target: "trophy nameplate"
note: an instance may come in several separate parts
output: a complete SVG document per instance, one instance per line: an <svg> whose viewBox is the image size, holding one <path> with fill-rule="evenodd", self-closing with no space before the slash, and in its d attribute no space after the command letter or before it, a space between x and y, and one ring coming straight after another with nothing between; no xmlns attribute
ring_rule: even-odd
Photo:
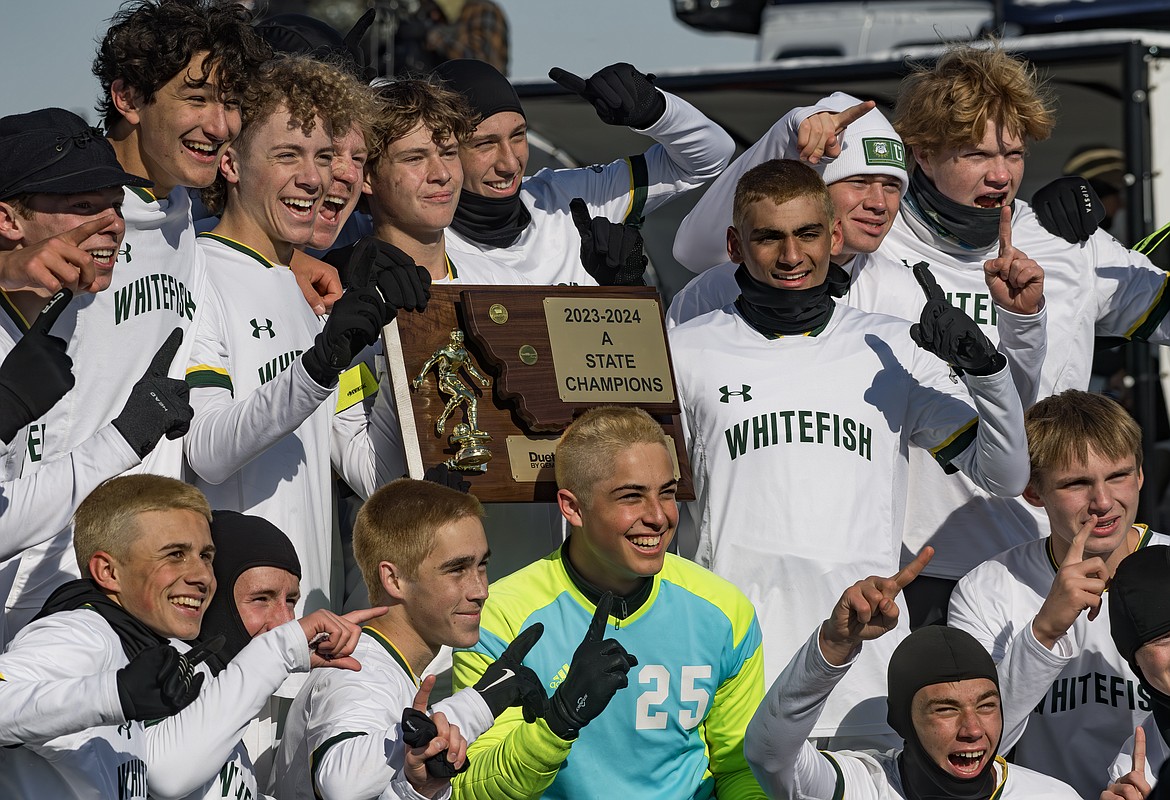
<svg viewBox="0 0 1170 800"><path fill-rule="evenodd" d="M400 312L384 332L388 370L403 433L409 476L419 479L429 467L443 462L470 481L473 493L484 502L555 501L554 453L557 436L587 407L609 404L641 406L661 423L673 445L680 500L693 497L660 301L655 289L647 287L482 286L435 284L425 313Z"/></svg>

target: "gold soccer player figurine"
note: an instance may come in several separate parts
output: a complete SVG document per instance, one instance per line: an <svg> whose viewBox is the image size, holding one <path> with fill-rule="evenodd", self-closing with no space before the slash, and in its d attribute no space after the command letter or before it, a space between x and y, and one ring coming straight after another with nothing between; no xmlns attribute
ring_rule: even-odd
<svg viewBox="0 0 1170 800"><path fill-rule="evenodd" d="M486 471L486 464L493 455L483 444L491 440L491 436L478 428L478 399L474 391L465 384L459 373L462 369L486 389L490 384L489 379L479 372L472 363L470 354L463 345L464 333L457 328L451 331L449 343L434 352L428 359L412 382L412 387L418 389L431 369L436 369L439 392L451 396L435 423L436 436L442 436L447 421L459 406L464 406L466 423L456 424L450 439L451 445L459 447L456 456L445 463L451 469Z"/></svg>

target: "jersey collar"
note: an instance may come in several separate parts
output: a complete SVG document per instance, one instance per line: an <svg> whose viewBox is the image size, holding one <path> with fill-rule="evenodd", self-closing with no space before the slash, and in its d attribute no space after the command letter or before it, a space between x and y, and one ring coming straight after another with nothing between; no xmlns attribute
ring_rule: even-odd
<svg viewBox="0 0 1170 800"><path fill-rule="evenodd" d="M1134 549L1135 551L1144 547L1149 543L1152 538L1152 533L1147 525L1136 523L1132 526L1140 532L1139 540ZM1052 548L1052 536L1050 535L1045 541L1045 551L1049 565L1053 570L1054 574L1060 569L1060 565L1055 558ZM1108 591L1108 585L1105 590Z"/></svg>
<svg viewBox="0 0 1170 800"><path fill-rule="evenodd" d="M242 243L228 237L212 232L206 232L197 234L197 238L214 240L228 247L252 258L266 268L271 268L277 266L254 249Z"/></svg>
<svg viewBox="0 0 1170 800"><path fill-rule="evenodd" d="M403 655L393 643L381 632L370 626L362 626L362 633L368 635L376 641L407 674L416 687L420 682Z"/></svg>

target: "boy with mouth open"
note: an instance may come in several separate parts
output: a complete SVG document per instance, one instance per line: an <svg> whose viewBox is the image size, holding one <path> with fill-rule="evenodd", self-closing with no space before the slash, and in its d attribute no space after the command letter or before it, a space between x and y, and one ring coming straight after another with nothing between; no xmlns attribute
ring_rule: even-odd
<svg viewBox="0 0 1170 800"><path fill-rule="evenodd" d="M927 547L914 561L890 578L871 576L846 589L828 617L797 652L771 688L748 727L745 750L754 773L775 797L838 800L843 797L871 800L951 798L970 800L1010 800L1017 798L1072 800L1079 796L1065 783L1006 761L997 755L1004 726L996 664L967 632L941 626L927 626L909 635L895 648L888 665L888 723L903 740L903 746L887 751L819 751L807 740L832 689L855 665L866 644L896 629L901 611L894 600L930 560L933 551Z"/></svg>
<svg viewBox="0 0 1170 800"><path fill-rule="evenodd" d="M484 607L478 644L454 654L455 688L476 684L501 658L509 644L531 625L543 622L544 634L524 659L552 694L547 715L527 725L518 709L507 710L469 748L470 769L453 782L455 798L573 798L603 794L618 797L764 797L743 760L744 727L763 694L760 631L751 603L734 586L689 561L667 552L678 522L675 469L662 428L641 409L603 406L586 411L564 433L556 450L557 503L572 532L562 548L494 584Z"/></svg>
<svg viewBox="0 0 1170 800"><path fill-rule="evenodd" d="M1118 749L1151 709L1151 698L1110 637L1110 581L1124 559L1152 544L1170 544L1170 538L1136 523L1142 476L1141 429L1118 403L1101 395L1071 389L1038 402L1025 415L1032 475L1022 497L1046 513L1051 533L1047 538L1019 545L982 564L960 580L951 598L950 624L970 632L987 649L999 667L1005 710L1004 749L1015 746L1015 762L1070 783L1083 797L1095 797L1103 787L1107 768Z"/></svg>
<svg viewBox="0 0 1170 800"><path fill-rule="evenodd" d="M309 240L331 176L334 130L370 124L374 110L368 88L346 73L305 56L281 56L267 63L248 93L242 132L221 158L221 177L203 197L210 210L222 213L217 228L198 237L212 286L187 372L195 415L184 443L187 460L213 506L264 517L286 533L294 544L304 569L301 605L307 609L340 605L340 551L332 533L331 467L362 497L402 471L390 442L398 429L388 408L390 392L381 392L368 410L361 393L339 393L339 378L363 349L374 341L399 307L419 308L426 303L425 274L411 263L374 272L374 249L365 246L355 257L367 278L349 289L323 324L303 301L288 264L295 246Z"/></svg>

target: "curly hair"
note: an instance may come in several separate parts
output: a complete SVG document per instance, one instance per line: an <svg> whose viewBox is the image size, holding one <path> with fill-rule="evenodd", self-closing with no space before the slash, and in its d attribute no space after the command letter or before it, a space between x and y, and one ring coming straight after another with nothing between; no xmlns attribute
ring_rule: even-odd
<svg viewBox="0 0 1170 800"><path fill-rule="evenodd" d="M289 112L291 125L298 126L305 135L311 135L320 117L333 137L343 136L354 126L361 127L368 141L372 134L378 108L373 92L350 72L335 65L308 56L285 54L276 57L263 64L243 93L241 130L232 146L238 152L246 147L258 125L282 108ZM202 191L201 198L211 213L221 213L226 195L226 182L221 173L212 185Z"/></svg>
<svg viewBox="0 0 1170 800"><path fill-rule="evenodd" d="M1004 51L997 41L985 47L963 44L950 47L931 69L920 64L902 82L896 104L893 124L907 148L929 153L979 143L990 121L1023 141L1042 141L1051 134L1056 121L1051 97L1029 63Z"/></svg>
<svg viewBox="0 0 1170 800"><path fill-rule="evenodd" d="M250 24L251 15L242 5L225 0L133 0L122 5L111 21L111 25L99 45L92 69L102 88L102 96L95 108L102 116L106 130L110 131L123 118L112 100L111 87L118 79L140 93L145 103L150 103L159 89L191 64L193 58L200 53L208 53L200 66L203 74L191 74L187 81L195 88L204 85L216 70L222 96L240 96L257 67L272 56L271 48L255 32Z"/></svg>
<svg viewBox="0 0 1170 800"><path fill-rule="evenodd" d="M400 79L378 85L375 90L379 106L373 136L367 139L370 149L368 165L371 171L376 171L378 162L391 144L409 134L420 122L432 132L432 140L438 145L453 137L462 142L470 137L481 120L463 95L447 88L431 76Z"/></svg>

